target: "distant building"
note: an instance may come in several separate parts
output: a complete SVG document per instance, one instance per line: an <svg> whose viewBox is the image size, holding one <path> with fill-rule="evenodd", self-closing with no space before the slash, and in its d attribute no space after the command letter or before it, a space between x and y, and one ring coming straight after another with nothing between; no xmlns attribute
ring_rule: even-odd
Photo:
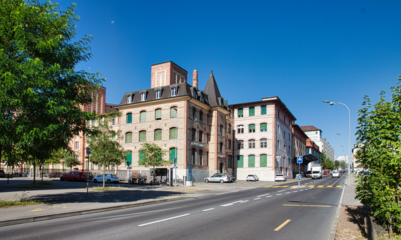
<svg viewBox="0 0 401 240"><path fill-rule="evenodd" d="M327 140L325 139L327 138L322 138L322 130L315 127L316 126L311 125L309 126L301 126L301 128L309 138L313 141L318 145L321 152L325 152L327 158L328 158L333 161L335 160L335 157L334 150Z"/></svg>
<svg viewBox="0 0 401 240"><path fill-rule="evenodd" d="M306 142L308 138L308 137L297 124L293 124L292 131L293 140L292 145L292 159L293 159L292 163L292 167L294 174L294 175L299 173L303 175L304 176L305 169L304 168L304 163L300 165L297 162L296 158L299 156L305 156L306 154Z"/></svg>

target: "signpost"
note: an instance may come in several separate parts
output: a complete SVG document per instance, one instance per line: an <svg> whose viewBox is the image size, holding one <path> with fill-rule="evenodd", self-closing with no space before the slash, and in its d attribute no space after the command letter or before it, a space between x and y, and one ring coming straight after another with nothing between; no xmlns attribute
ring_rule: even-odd
<svg viewBox="0 0 401 240"><path fill-rule="evenodd" d="M130 161L126 161L127 169L127 179L129 185L130 183L130 175L129 171L131 163Z"/></svg>
<svg viewBox="0 0 401 240"><path fill-rule="evenodd" d="M91 151L91 148L89 147L86 148L86 153L88 156L87 172L87 194L88 194L89 178L89 163Z"/></svg>
<svg viewBox="0 0 401 240"><path fill-rule="evenodd" d="M303 161L303 156L298 156L297 158L297 162L299 166L299 172L297 176L298 180L298 185L299 189L301 187L300 184L300 180L302 176L301 177L300 170L300 165Z"/></svg>

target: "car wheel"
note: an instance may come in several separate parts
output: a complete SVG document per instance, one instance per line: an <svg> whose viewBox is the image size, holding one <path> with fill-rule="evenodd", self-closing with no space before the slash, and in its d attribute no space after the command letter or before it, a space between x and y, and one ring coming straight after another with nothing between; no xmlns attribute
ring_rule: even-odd
<svg viewBox="0 0 401 240"><path fill-rule="evenodd" d="M108 178L107 183L111 183L111 180L109 179Z"/></svg>
<svg viewBox="0 0 401 240"><path fill-rule="evenodd" d="M75 177L73 181L76 182L77 180Z"/></svg>
<svg viewBox="0 0 401 240"><path fill-rule="evenodd" d="M95 179L92 180L94 181L92 182L97 183L97 180Z"/></svg>
<svg viewBox="0 0 401 240"><path fill-rule="evenodd" d="M224 183L224 180L220 180L220 183Z"/></svg>
<svg viewBox="0 0 401 240"><path fill-rule="evenodd" d="M208 183L210 181L207 179L205 179L205 183Z"/></svg>
<svg viewBox="0 0 401 240"><path fill-rule="evenodd" d="M64 181L64 179L62 178L60 178L60 181Z"/></svg>

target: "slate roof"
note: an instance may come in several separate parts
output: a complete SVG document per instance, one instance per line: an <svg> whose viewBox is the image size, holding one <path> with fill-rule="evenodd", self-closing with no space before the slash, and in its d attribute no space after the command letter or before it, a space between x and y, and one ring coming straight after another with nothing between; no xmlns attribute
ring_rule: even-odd
<svg viewBox="0 0 401 240"><path fill-rule="evenodd" d="M303 126L299 127L305 132L306 131L321 131L321 130L312 125L308 125L310 126Z"/></svg>
<svg viewBox="0 0 401 240"><path fill-rule="evenodd" d="M209 99L210 106L213 107L217 106L221 106L224 104L224 100L221 96L220 92L213 74L213 71L211 71L209 78L205 87L204 92L208 95Z"/></svg>

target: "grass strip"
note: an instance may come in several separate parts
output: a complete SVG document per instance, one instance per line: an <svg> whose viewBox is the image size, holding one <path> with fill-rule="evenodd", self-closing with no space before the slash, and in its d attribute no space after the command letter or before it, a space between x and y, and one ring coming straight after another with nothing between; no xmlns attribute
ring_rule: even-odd
<svg viewBox="0 0 401 240"><path fill-rule="evenodd" d="M91 187L93 188L89 188L89 190L94 191L113 191L124 190L123 188L119 187L104 187L106 188L100 187Z"/></svg>
<svg viewBox="0 0 401 240"><path fill-rule="evenodd" d="M0 208L5 208L18 207L34 205L44 204L44 202L28 200L26 199L22 199L18 200L0 200Z"/></svg>

